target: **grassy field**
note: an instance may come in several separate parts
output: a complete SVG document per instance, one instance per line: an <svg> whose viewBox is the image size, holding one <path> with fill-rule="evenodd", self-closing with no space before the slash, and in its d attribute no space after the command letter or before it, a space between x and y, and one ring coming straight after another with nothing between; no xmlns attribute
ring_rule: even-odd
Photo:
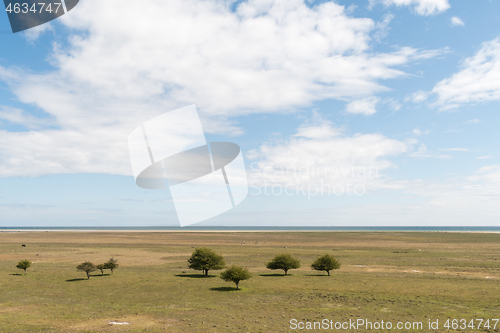
<svg viewBox="0 0 500 333"><path fill-rule="evenodd" d="M291 332L290 319L296 319L301 322L328 320L342 322L361 318L373 321L408 322L423 322L423 329L418 332L447 332L443 325L447 318L468 319L495 319L500 317L500 234L475 233L351 232L220 232L216 233L186 232L2 232L0 238L0 332ZM224 256L227 263L247 266L253 275L252 279L240 283L241 290L236 291L233 284L221 280L216 271L209 272L212 276L202 277L200 272L187 270L187 260L195 247L208 246ZM301 260L302 268L290 271L286 277L279 271L268 271L264 264L278 253L290 253ZM102 263L113 257L117 259L120 266L113 275L94 272L88 281L84 273L76 271L76 266L83 261ZM327 252L341 260L342 268L331 273L311 271L310 265L316 257ZM34 263L26 275L14 267L20 259L29 259ZM457 330L463 332L500 332L499 323L495 330L481 327ZM428 329L428 321L439 319L439 329ZM112 325L111 321L131 323L127 325ZM367 331L363 329L357 330L350 328L341 332Z"/></svg>

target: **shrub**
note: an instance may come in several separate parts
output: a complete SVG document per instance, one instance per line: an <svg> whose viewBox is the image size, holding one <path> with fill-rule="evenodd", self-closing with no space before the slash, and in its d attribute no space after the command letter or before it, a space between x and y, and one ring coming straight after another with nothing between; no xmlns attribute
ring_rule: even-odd
<svg viewBox="0 0 500 333"><path fill-rule="evenodd" d="M341 265L339 261L331 255L327 254L324 255L320 257L319 257L315 260L311 266L314 269L320 271L326 271L330 276L330 270L337 269L339 269Z"/></svg>
<svg viewBox="0 0 500 333"><path fill-rule="evenodd" d="M90 277L90 273L96 270L96 266L92 263L87 261L77 266L77 270L85 272L87 275L88 280Z"/></svg>
<svg viewBox="0 0 500 333"><path fill-rule="evenodd" d="M281 254L279 255L278 255L272 260L268 263L267 264L267 268L273 270L280 269L284 270L286 276L289 269L296 269L301 267L300 260L294 258L289 254Z"/></svg>
<svg viewBox="0 0 500 333"><path fill-rule="evenodd" d="M222 272L221 271L220 277L224 280L229 282L233 282L236 284L236 288L238 291L239 287L239 282L245 280L250 279L252 276L248 270L249 269L237 266L231 266L231 267Z"/></svg>
<svg viewBox="0 0 500 333"><path fill-rule="evenodd" d="M19 269L25 270L24 271L26 275L27 273L27 269L31 266L31 262L27 259L24 259L24 260L19 261L17 265L15 266Z"/></svg>
<svg viewBox="0 0 500 333"><path fill-rule="evenodd" d="M97 267L95 268L101 271L101 275L103 275L103 270L106 269L105 264L101 264L94 266Z"/></svg>
<svg viewBox="0 0 500 333"><path fill-rule="evenodd" d="M212 250L208 248L196 248L192 255L188 260L189 265L188 268L196 270L200 270L203 271L203 275L207 276L209 270L219 270L225 268L225 262L222 256L217 254Z"/></svg>
<svg viewBox="0 0 500 333"><path fill-rule="evenodd" d="M111 273L112 275L114 270L115 269L119 267L119 264L117 264L117 260L113 258L112 257L109 261L104 264L104 269L110 269Z"/></svg>

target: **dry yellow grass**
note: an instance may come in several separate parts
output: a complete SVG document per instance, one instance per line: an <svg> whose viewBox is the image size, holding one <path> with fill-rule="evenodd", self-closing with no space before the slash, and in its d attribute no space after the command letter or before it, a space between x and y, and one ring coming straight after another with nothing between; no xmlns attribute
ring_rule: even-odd
<svg viewBox="0 0 500 333"><path fill-rule="evenodd" d="M392 320L416 320L425 321L429 318L499 318L500 308L497 296L500 292L500 235L475 233L351 232L68 232L2 232L0 236L0 332L144 332L262 332L290 332L289 319L309 320L362 318ZM195 247L208 246L225 256L227 263L247 266L254 276L240 285L242 291L233 291L233 285L216 277L218 272L211 272L214 277L202 278L187 269L187 259ZM265 269L265 263L277 253L290 253L302 260L302 267L285 277ZM84 274L76 271L76 265L84 261L102 263L112 257L118 258L120 266L113 275L100 276L98 271L87 281ZM325 253L334 254L342 263L341 269L333 272L331 278L308 267L316 257ZM20 259L30 259L34 263L26 276L14 266ZM131 323L127 325L111 325L111 321Z"/></svg>

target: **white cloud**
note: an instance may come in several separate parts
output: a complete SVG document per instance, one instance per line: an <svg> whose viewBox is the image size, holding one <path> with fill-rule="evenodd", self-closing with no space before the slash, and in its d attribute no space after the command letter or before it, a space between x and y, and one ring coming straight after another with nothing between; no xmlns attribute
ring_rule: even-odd
<svg viewBox="0 0 500 333"><path fill-rule="evenodd" d="M349 18L344 11L344 7L328 2L310 9L301 1L272 2L252 1L240 3L234 14L220 2L186 1L172 1L160 3L150 0L143 4L152 9L136 12L131 6L126 9L120 1L107 1L105 5L114 14L94 14L91 0L74 16L65 20L69 26L90 30L92 35L75 43L75 55L59 54L58 59L71 76L91 80L92 84L108 90L113 94L135 94L141 96L151 93L165 93L167 98L183 104L195 103L205 112L212 114L243 113L257 110L270 111L293 106L304 106L318 99L357 95L356 89L361 85L369 91L380 91L386 89L374 81L375 77L366 71L366 67L379 66L386 67L386 61L393 61L384 57L373 58L364 53L368 49L369 33L376 26L371 19ZM400 76L402 72L380 69L389 76ZM125 23L127 17L133 18L134 24ZM120 72L121 82L117 82L116 75ZM159 39L160 31L166 31ZM169 20L163 18L168 12ZM136 59L143 59L138 65ZM149 77L142 77L145 72Z"/></svg>
<svg viewBox="0 0 500 333"><path fill-rule="evenodd" d="M452 26L465 26L464 22L458 17L454 16L456 17L452 17L450 20Z"/></svg>
<svg viewBox="0 0 500 333"><path fill-rule="evenodd" d="M423 157L428 158L426 157L430 157L433 155L428 154L427 150L427 146L425 144L421 143L417 151L410 154L409 156L414 157Z"/></svg>
<svg viewBox="0 0 500 333"><path fill-rule="evenodd" d="M489 159L493 157L494 156L488 155L484 155L486 156L480 156L475 159L481 160L484 159Z"/></svg>
<svg viewBox="0 0 500 333"><path fill-rule="evenodd" d="M347 14L351 14L355 11L358 6L354 4L352 4L348 6L345 10Z"/></svg>
<svg viewBox="0 0 500 333"><path fill-rule="evenodd" d="M427 146L423 143L419 146L418 150L408 155L412 157L427 158L450 159L454 156L447 154L437 154L434 152L429 152ZM443 149L437 149L437 151L442 152L470 152L470 150L466 148L445 148ZM417 136L430 133L430 131L423 132L416 128L411 132ZM411 141L411 145L416 143L419 141Z"/></svg>
<svg viewBox="0 0 500 333"><path fill-rule="evenodd" d="M500 40L497 38L491 41L483 43L481 48L475 55L464 60L462 64L462 69L457 73L441 81L433 88L432 92L438 95L437 105L443 110L451 109L467 103L476 103L500 100Z"/></svg>
<svg viewBox="0 0 500 333"><path fill-rule="evenodd" d="M49 22L29 29L22 32L22 35L26 38L28 42L32 43L36 41L40 36L41 34L49 32L54 32L54 29L51 23Z"/></svg>
<svg viewBox="0 0 500 333"><path fill-rule="evenodd" d="M498 226L498 217L500 213L500 183L497 173L500 167L491 168L466 179L455 175L447 175L438 180L428 181L419 179L410 181L391 182L395 191L378 191L374 194L377 198L377 202L373 203L369 193L361 199L356 196L349 197L354 200L345 200L340 203L333 198L327 198L322 206L315 204L308 206L302 201L297 207L291 205L286 201L279 212L279 216L275 215L267 219L268 224L278 223L285 220L284 224L296 223L300 225L331 225L333 217L337 225L356 226L366 226L368 220L370 225L427 226ZM263 221L264 215L253 212L247 223L257 220ZM477 175L489 175L479 180ZM275 204L281 204L276 199ZM388 169L382 173L389 173Z"/></svg>
<svg viewBox="0 0 500 333"><path fill-rule="evenodd" d="M117 132L105 128L99 129L95 128L84 131L66 130L50 130L10 133L6 131L0 131L0 161L2 165L0 169L0 177L21 176L37 176L46 174L69 173L97 173L130 175L131 171L127 147L126 147L127 131L122 130Z"/></svg>
<svg viewBox="0 0 500 333"><path fill-rule="evenodd" d="M264 144L259 149L249 152L248 157L253 160L257 160L251 164L250 178L252 186L258 186L267 187L275 185L285 186L314 185L321 187L323 185L336 186L334 185L360 184L368 189L387 188L400 188L398 184L389 181L379 172L395 166L386 158L404 153L408 146L403 142L391 139L379 134L373 134L355 135L351 137L343 135L341 130L334 128L331 123L324 121L320 124L310 125L304 125L299 128L297 133L288 139ZM316 132L320 135L309 135Z"/></svg>
<svg viewBox="0 0 500 333"><path fill-rule="evenodd" d="M418 91L405 97L405 102L411 101L414 103L420 103L424 101L428 98L428 93L424 91L420 90Z"/></svg>
<svg viewBox="0 0 500 333"><path fill-rule="evenodd" d="M428 130L423 131L417 128L416 128L411 132L415 135L418 136L422 135L426 135L430 133L432 131Z"/></svg>
<svg viewBox="0 0 500 333"><path fill-rule="evenodd" d="M349 103L346 107L346 111L349 113L356 114L371 115L375 113L376 113L376 106L380 99L376 97L368 97L362 99L353 101Z"/></svg>
<svg viewBox="0 0 500 333"><path fill-rule="evenodd" d="M500 165L489 165L491 166L486 166L481 168L477 171L475 176L472 176L468 178L468 180L475 181L480 181L480 180L489 182L500 183Z"/></svg>
<svg viewBox="0 0 500 333"><path fill-rule="evenodd" d="M467 122L467 123L472 124L477 124L481 122L481 120L476 118L474 119L472 119Z"/></svg>
<svg viewBox="0 0 500 333"><path fill-rule="evenodd" d="M407 138L406 140L405 138L405 143L409 146L416 144L420 141L414 138Z"/></svg>
<svg viewBox="0 0 500 333"><path fill-rule="evenodd" d="M400 110L402 106L398 101L392 98L385 98L379 103L386 105L384 104L388 105L389 109L394 111L396 112Z"/></svg>
<svg viewBox="0 0 500 333"><path fill-rule="evenodd" d="M404 6L408 6L412 7L417 14L426 16L441 13L445 11L450 8L449 0L370 0L370 7L377 3L383 3L386 7L394 5L398 7Z"/></svg>
<svg viewBox="0 0 500 333"><path fill-rule="evenodd" d="M369 106L363 113L375 112L376 93L390 90L378 81L407 75L397 66L438 55L440 50L418 50L404 46L391 53L373 53L370 48L371 34L377 27L372 19L349 17L343 6L328 1L310 8L301 0L267 1L252 0L238 4L234 12L229 9L229 3L222 1L177 0L160 2L153 0L141 1L141 10L117 0L88 0L79 4L77 11L72 11L58 20L69 28L70 37L67 42L55 45L49 60L56 70L44 73L0 66L0 79L4 80L22 103L30 104L48 114L59 129L14 133L3 131L0 137L0 174L25 176L56 173L94 172L130 175L127 146L127 137L131 130L144 121L164 112L193 103L198 105L206 132L236 135L243 131L232 122L232 117L259 112L280 112L297 109L325 99L356 101L350 106L356 111L361 100Z"/></svg>
<svg viewBox="0 0 500 333"><path fill-rule="evenodd" d="M451 52L449 47L443 47L445 48L437 49L424 50L418 53L419 54L415 56L415 59L429 59L431 58L440 56L447 53Z"/></svg>
<svg viewBox="0 0 500 333"><path fill-rule="evenodd" d="M466 148L448 148L444 149L437 149L440 151L454 151L465 152L469 152L470 150Z"/></svg>
<svg viewBox="0 0 500 333"><path fill-rule="evenodd" d="M389 103L389 107L394 111L399 111L402 106L399 102L395 100L391 100Z"/></svg>
<svg viewBox="0 0 500 333"><path fill-rule="evenodd" d="M387 36L390 29L389 26L390 22L394 19L394 15L390 14L385 14L382 21L376 23L376 28L377 30L374 35L375 39L380 40L386 37Z"/></svg>
<svg viewBox="0 0 500 333"><path fill-rule="evenodd" d="M500 212L500 184L497 180L499 175L489 174L485 177L472 176L465 179L449 179L438 182L412 181L407 184L406 188L406 192L426 198L422 204L398 205L399 212L394 216L405 216L405 222L413 217L414 225L450 225L454 226L461 225L467 226L474 225L498 225L498 221L497 217ZM412 211L412 214L404 213L408 210ZM489 179L496 179L493 182Z"/></svg>
<svg viewBox="0 0 500 333"><path fill-rule="evenodd" d="M0 123L2 120L14 124L21 125L27 128L32 129L37 129L42 128L48 126L55 125L51 119L44 118L46 119L36 117L28 113L23 110L0 105Z"/></svg>
<svg viewBox="0 0 500 333"><path fill-rule="evenodd" d="M315 126L311 125L299 127L296 134L292 136L294 137L319 140L340 136L342 132L340 129L334 128L327 123Z"/></svg>

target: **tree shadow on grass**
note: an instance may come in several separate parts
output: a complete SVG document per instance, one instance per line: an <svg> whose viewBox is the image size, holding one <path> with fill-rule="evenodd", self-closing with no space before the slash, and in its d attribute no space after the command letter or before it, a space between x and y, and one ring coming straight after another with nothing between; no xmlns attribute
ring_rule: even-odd
<svg viewBox="0 0 500 333"><path fill-rule="evenodd" d="M87 278L77 278L73 279L69 279L65 281L67 282L73 282L77 281L88 280ZM108 276L112 274L103 274L105 275L97 274L93 274L95 275L90 275L91 278L96 278L106 276Z"/></svg>
<svg viewBox="0 0 500 333"><path fill-rule="evenodd" d="M210 275L206 276L201 274L178 274L174 276L181 277L198 278L212 278L217 276L215 275Z"/></svg>
<svg viewBox="0 0 500 333"><path fill-rule="evenodd" d="M232 291L239 291L239 290L235 288L237 287L219 287L215 288L210 288L210 290L215 291L221 291L225 292Z"/></svg>
<svg viewBox="0 0 500 333"><path fill-rule="evenodd" d="M78 281L87 280L87 278L77 278L73 279L69 279L65 281L67 282L73 282Z"/></svg>
<svg viewBox="0 0 500 333"><path fill-rule="evenodd" d="M286 274L279 274L273 273L275 274L261 274L258 276L267 277L284 277L285 275ZM286 275L288 276L293 275L291 274Z"/></svg>
<svg viewBox="0 0 500 333"><path fill-rule="evenodd" d="M22 276L26 274L15 273L14 274L10 274L10 275L15 276Z"/></svg>
<svg viewBox="0 0 500 333"><path fill-rule="evenodd" d="M303 276L319 276L317 277L321 276L328 277L330 276L327 274L306 274Z"/></svg>

